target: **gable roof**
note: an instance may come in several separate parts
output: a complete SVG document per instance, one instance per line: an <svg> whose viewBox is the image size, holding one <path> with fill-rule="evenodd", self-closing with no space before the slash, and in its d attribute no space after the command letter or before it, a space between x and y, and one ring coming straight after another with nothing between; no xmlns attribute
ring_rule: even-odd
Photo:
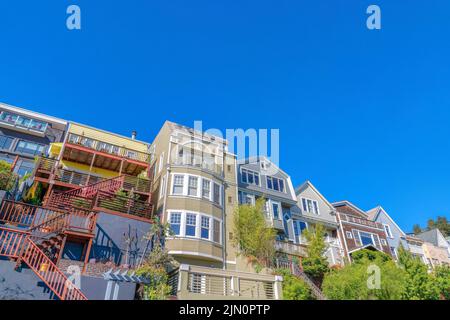
<svg viewBox="0 0 450 320"><path fill-rule="evenodd" d="M437 227L428 231L423 232L415 236L427 242L429 242L436 246L439 246L439 238L444 239L445 242L446 240L445 238Z"/></svg>
<svg viewBox="0 0 450 320"><path fill-rule="evenodd" d="M391 217L384 208L380 205L378 205L378 206L374 208L367 211L366 213L369 219L375 222L381 213L384 213L385 215L394 225L401 233L404 237L406 235L403 231Z"/></svg>
<svg viewBox="0 0 450 320"><path fill-rule="evenodd" d="M342 206L347 206L353 209L359 213L364 217L367 218L367 213L363 210L358 207L349 201L345 200L342 201L334 202L331 204L336 208Z"/></svg>
<svg viewBox="0 0 450 320"><path fill-rule="evenodd" d="M295 189L295 195L297 196L304 190L308 187L309 187L326 203L330 208L334 210L334 206L319 192L309 180L306 181Z"/></svg>
<svg viewBox="0 0 450 320"><path fill-rule="evenodd" d="M290 175L288 174L280 168L280 167L270 160L265 156L254 156L252 157L245 158L243 159L239 159L237 160L237 164L240 165L255 164L259 163L263 161L270 163L271 167L272 166L279 172L290 178Z"/></svg>

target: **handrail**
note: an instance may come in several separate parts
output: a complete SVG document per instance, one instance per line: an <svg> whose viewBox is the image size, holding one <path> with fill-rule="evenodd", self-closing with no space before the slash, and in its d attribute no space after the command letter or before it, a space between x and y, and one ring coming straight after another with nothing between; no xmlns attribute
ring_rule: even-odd
<svg viewBox="0 0 450 320"><path fill-rule="evenodd" d="M276 261L276 267L279 268L286 269L292 274L295 276L300 278L306 282L306 283L310 288L315 297L319 300L327 300L327 299L320 289L309 277L299 266L291 261L282 260L277 258Z"/></svg>
<svg viewBox="0 0 450 320"><path fill-rule="evenodd" d="M30 226L35 218L36 212L39 207L36 206L10 200L4 199L2 202L0 209L0 221L7 223L9 223L26 226Z"/></svg>
<svg viewBox="0 0 450 320"><path fill-rule="evenodd" d="M110 210L117 212L131 215L144 218L151 219L152 208L152 204L141 200L137 200L132 198L111 193L103 191L98 191L98 195L94 204L94 209L97 210L105 209Z"/></svg>
<svg viewBox="0 0 450 320"><path fill-rule="evenodd" d="M31 239L29 233L27 232L0 227L0 255L9 257L18 258L26 264L47 286L60 300L87 300L86 296L77 288L73 285L59 268L45 254Z"/></svg>

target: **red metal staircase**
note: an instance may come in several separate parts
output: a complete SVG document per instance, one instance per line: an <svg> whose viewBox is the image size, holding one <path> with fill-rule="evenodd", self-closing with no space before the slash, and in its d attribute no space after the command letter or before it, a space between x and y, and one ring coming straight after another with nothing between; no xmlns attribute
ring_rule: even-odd
<svg viewBox="0 0 450 320"><path fill-rule="evenodd" d="M0 227L0 255L20 260L26 264L52 291L60 300L87 300L86 296L82 293L80 289L76 288L73 284L45 253L36 245L28 231L24 231Z"/></svg>

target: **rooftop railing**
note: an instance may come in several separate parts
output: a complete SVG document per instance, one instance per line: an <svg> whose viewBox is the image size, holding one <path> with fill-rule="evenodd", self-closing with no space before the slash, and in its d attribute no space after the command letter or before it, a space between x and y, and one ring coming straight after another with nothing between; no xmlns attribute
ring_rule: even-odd
<svg viewBox="0 0 450 320"><path fill-rule="evenodd" d="M68 142L69 144L78 145L97 151L106 153L117 156L122 157L141 162L148 163L150 162L150 154L126 148L100 141L88 135L81 136L71 133L69 135Z"/></svg>

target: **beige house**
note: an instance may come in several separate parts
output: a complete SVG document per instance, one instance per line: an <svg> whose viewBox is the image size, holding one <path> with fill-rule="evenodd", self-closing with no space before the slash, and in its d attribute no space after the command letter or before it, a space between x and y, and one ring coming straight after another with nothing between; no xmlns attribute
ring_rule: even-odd
<svg viewBox="0 0 450 320"><path fill-rule="evenodd" d="M447 252L446 248L436 246L433 244L429 242L424 242L423 244L423 248L424 254L427 260L429 265L433 268L437 267L438 266L445 265L450 266L450 259Z"/></svg>
<svg viewBox="0 0 450 320"><path fill-rule="evenodd" d="M179 298L208 299L213 297L269 299L279 299L281 295L280 277L257 274L248 266L244 259L238 256L232 243L233 233L233 211L238 202L236 163L236 156L228 151L227 141L219 137L206 134L172 122L166 121L151 145L152 161L154 169L153 201L155 213L159 214L162 221L170 225L171 233L166 240L166 247L171 255L179 262L180 267L177 273L178 289L176 294Z"/></svg>

